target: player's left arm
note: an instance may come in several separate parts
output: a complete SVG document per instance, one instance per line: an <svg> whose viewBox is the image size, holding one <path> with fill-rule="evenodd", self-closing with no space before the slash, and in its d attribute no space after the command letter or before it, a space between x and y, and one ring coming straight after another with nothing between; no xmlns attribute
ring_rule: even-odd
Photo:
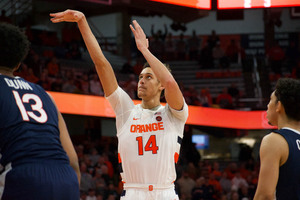
<svg viewBox="0 0 300 200"><path fill-rule="evenodd" d="M271 133L263 138L260 149L260 156L261 164L260 168L258 184L254 199L255 200L274 200L275 196L275 193L279 175L279 170L280 166L286 162L288 155L288 145L285 139L280 135L275 133Z"/></svg>
<svg viewBox="0 0 300 200"><path fill-rule="evenodd" d="M64 119L62 115L58 109L56 105L54 100L50 94L48 94L56 107L58 115L58 119L60 135L60 140L63 148L66 152L69 158L71 167L73 168L77 175L77 178L80 185L81 172L80 174L80 171L79 166L78 157L72 142L66 125Z"/></svg>
<svg viewBox="0 0 300 200"><path fill-rule="evenodd" d="M182 110L184 105L184 99L181 91L177 83L172 75L169 71L160 60L155 57L148 49L149 45L148 40L143 30L137 22L135 19L133 22L133 27L131 24L130 27L134 35L137 47L149 64L154 73L155 74L165 90L165 96L166 100L170 107L176 110Z"/></svg>

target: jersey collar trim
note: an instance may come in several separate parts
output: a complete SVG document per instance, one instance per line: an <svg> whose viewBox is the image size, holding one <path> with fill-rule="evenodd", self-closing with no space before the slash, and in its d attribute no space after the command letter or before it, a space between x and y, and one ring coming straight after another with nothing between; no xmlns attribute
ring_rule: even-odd
<svg viewBox="0 0 300 200"><path fill-rule="evenodd" d="M288 127L284 127L281 129L285 129L293 131L296 133L300 135L300 132L294 129Z"/></svg>

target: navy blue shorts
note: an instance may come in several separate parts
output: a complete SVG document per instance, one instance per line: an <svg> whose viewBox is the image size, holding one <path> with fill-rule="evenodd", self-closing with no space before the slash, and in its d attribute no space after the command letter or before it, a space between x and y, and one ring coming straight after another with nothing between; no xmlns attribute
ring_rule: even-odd
<svg viewBox="0 0 300 200"><path fill-rule="evenodd" d="M67 200L78 200L80 197L78 180L75 172L73 168L68 164L47 163L45 164L31 163L29 164L24 164L14 167L6 174L4 190L2 200Z"/></svg>

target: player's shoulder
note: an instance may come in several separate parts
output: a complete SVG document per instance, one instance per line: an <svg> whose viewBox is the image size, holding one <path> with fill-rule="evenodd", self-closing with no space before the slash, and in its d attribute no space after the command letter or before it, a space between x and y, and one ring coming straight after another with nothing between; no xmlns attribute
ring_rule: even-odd
<svg viewBox="0 0 300 200"><path fill-rule="evenodd" d="M265 151L273 154L277 152L280 154L285 151L288 150L288 144L285 138L281 135L275 132L271 132L271 133L263 137L261 145L261 149L262 151L266 150Z"/></svg>
<svg viewBox="0 0 300 200"><path fill-rule="evenodd" d="M275 144L280 143L284 141L285 141L284 137L276 132L272 132L268 134L263 137L262 142L265 143L270 144L268 143L272 144Z"/></svg>

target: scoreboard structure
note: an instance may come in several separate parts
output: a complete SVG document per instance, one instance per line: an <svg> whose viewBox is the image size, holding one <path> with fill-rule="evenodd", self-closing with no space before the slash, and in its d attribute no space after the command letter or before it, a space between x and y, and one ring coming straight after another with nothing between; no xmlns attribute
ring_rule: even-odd
<svg viewBox="0 0 300 200"><path fill-rule="evenodd" d="M300 0L216 0L217 2L217 9L240 9L259 8L263 8L282 7L295 7L300 6ZM149 1L154 1L164 3L195 8L201 9L205 9L210 10L211 8L211 1L215 1L213 0L162 0L151 0Z"/></svg>
<svg viewBox="0 0 300 200"><path fill-rule="evenodd" d="M210 10L211 8L211 0L180 0L150 0L153 1L164 3L177 5L182 6L188 7L201 9L205 9Z"/></svg>
<svg viewBox="0 0 300 200"><path fill-rule="evenodd" d="M298 0L218 0L217 7L219 9L239 9L258 8L263 8L282 7L293 7L300 6L300 1Z"/></svg>

